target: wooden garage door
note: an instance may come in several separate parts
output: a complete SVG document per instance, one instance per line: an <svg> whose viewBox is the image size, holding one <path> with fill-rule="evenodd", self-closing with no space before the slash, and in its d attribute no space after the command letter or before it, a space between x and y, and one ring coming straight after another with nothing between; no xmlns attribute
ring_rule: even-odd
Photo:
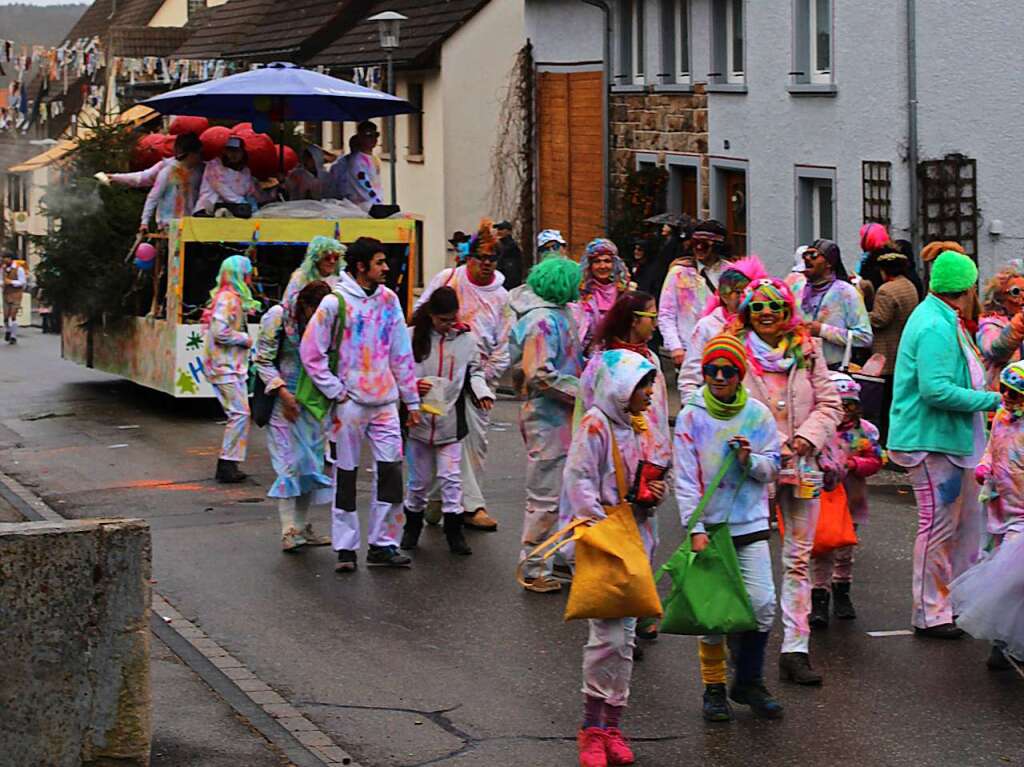
<svg viewBox="0 0 1024 767"><path fill-rule="evenodd" d="M587 242L604 233L604 193L603 150L602 77L601 72L584 72L564 73L542 72L538 75L539 178L537 231L548 228L559 229L569 243L572 254L578 258Z"/></svg>

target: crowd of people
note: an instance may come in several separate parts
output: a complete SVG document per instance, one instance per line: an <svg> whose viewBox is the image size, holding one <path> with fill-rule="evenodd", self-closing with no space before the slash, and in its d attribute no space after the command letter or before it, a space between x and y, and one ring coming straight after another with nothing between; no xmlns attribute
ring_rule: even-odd
<svg viewBox="0 0 1024 767"><path fill-rule="evenodd" d="M1013 261L992 278L979 307L976 265L957 243L932 243L920 255L930 268L926 291L913 255L876 223L863 227L857 267L848 272L837 243L822 238L798 250L791 273L774 278L756 256L732 257L723 225L703 220L679 237L663 272L648 243L640 243L626 260L611 240L593 239L576 262L559 231L540 232L536 260L522 283L510 287L500 269L509 227L484 221L473 236L452 236L458 264L435 275L421 293L408 328L397 296L384 285L388 267L382 243L363 237L351 244L315 237L278 306L265 313L257 340L245 332L252 266L243 255L225 259L206 314L208 373L228 418L216 477L239 482L250 424L245 381L250 346L264 393L275 398L266 433L276 477L269 494L279 500L282 550L331 544L340 574L357 570L362 542L355 484L364 442L375 460L367 532L369 566L409 567L426 523L441 521L452 554L472 554L464 529L492 531L505 522L486 502L489 421L499 382L507 372L521 401L520 426L526 452L519 580L528 593L551 594L593 575L595 557L585 555L588 531L615 524L611 547L635 545L647 562L628 577L650 581L659 539L657 508L674 492L689 557L732 550L751 617L740 632L701 622L699 646L703 717L728 722L736 703L767 719L783 716L783 707L765 684L764 663L777 600L769 543L776 514L782 541L780 680L818 686L824 680L810 659L810 631L856 616L852 593L856 546L850 539L826 547L817 538L825 519L847 519L852 530L868 522L869 479L887 460L908 474L920 514L913 558L911 623L921 638L954 639L969 631L994 642L989 667L1006 668L1024 653L1019 596L1024 518L1020 482L1024 444L1024 265ZM631 764L634 757L621 729L638 639L658 636L659 614L619 600L617 608L591 610L583 661L583 719L577 740L582 767ZM307 513L316 503L331 503L331 536L316 534ZM674 377L682 403L670 413L669 388ZM557 539L575 528L576 551ZM867 386L877 388L868 418Z"/></svg>

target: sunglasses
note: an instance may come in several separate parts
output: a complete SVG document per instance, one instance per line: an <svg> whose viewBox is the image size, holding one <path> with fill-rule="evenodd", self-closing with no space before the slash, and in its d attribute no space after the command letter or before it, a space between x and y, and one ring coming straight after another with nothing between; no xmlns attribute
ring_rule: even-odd
<svg viewBox="0 0 1024 767"><path fill-rule="evenodd" d="M823 257L821 253L817 251L813 250L809 250L804 252L803 256L802 256L805 261L812 261L820 257Z"/></svg>
<svg viewBox="0 0 1024 767"><path fill-rule="evenodd" d="M1005 291L1007 295L1015 297L1020 297L1024 292L1024 288L1017 286L1012 286Z"/></svg>
<svg viewBox="0 0 1024 767"><path fill-rule="evenodd" d="M638 317L645 318L649 318L656 319L658 316L657 312L639 311L634 311L634 315Z"/></svg>
<svg viewBox="0 0 1024 767"><path fill-rule="evenodd" d="M713 379L717 379L720 373L723 379L727 381L739 376L739 368L733 365L729 365L719 366L709 362L702 367L703 374L707 377Z"/></svg>
<svg viewBox="0 0 1024 767"><path fill-rule="evenodd" d="M787 306L784 302L773 300L765 302L755 301L750 303L750 307L751 311L756 313L763 312L766 308L774 312L780 312Z"/></svg>
<svg viewBox="0 0 1024 767"><path fill-rule="evenodd" d="M494 255L472 254L470 257L483 262L492 263L498 263L498 256Z"/></svg>

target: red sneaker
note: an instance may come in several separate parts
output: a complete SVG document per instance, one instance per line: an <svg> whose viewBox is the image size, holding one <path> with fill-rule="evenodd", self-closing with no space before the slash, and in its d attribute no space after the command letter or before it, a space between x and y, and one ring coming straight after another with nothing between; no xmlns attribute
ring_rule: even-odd
<svg viewBox="0 0 1024 767"><path fill-rule="evenodd" d="M609 763L607 755L607 732L597 726L579 730L577 737L580 767L608 767Z"/></svg>
<svg viewBox="0 0 1024 767"><path fill-rule="evenodd" d="M628 744L621 730L617 728L610 728L605 730L606 736L606 747L607 761L608 765L618 766L623 765L632 765L635 761L635 756Z"/></svg>

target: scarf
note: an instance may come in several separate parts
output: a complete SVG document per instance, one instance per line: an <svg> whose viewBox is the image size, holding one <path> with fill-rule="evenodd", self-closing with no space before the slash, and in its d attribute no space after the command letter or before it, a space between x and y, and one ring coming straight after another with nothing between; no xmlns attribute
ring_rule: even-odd
<svg viewBox="0 0 1024 767"><path fill-rule="evenodd" d="M612 307L620 295L620 284L614 281L606 283L600 283L596 281L590 281L585 290L589 298L592 298L599 315L603 317Z"/></svg>
<svg viewBox="0 0 1024 767"><path fill-rule="evenodd" d="M619 338L614 338L609 344L607 350L622 349L632 351L640 355L653 362L653 354L649 347L643 343L634 344Z"/></svg>
<svg viewBox="0 0 1024 767"><path fill-rule="evenodd" d="M737 389L736 396L733 402L729 403L722 402L713 395L709 388L706 384L702 389L705 405L710 415L717 420L730 420L740 413L746 405L748 400L748 393L742 385Z"/></svg>
<svg viewBox="0 0 1024 767"><path fill-rule="evenodd" d="M799 343L792 334L785 334L777 346L772 347L752 330L746 333L745 344L748 354L748 359L759 372L767 372L784 373L789 371L799 356Z"/></svg>
<svg viewBox="0 0 1024 767"><path fill-rule="evenodd" d="M804 316L812 319L816 319L825 297L837 279L833 274L822 283L816 284L808 283L804 288L801 303L801 309Z"/></svg>

